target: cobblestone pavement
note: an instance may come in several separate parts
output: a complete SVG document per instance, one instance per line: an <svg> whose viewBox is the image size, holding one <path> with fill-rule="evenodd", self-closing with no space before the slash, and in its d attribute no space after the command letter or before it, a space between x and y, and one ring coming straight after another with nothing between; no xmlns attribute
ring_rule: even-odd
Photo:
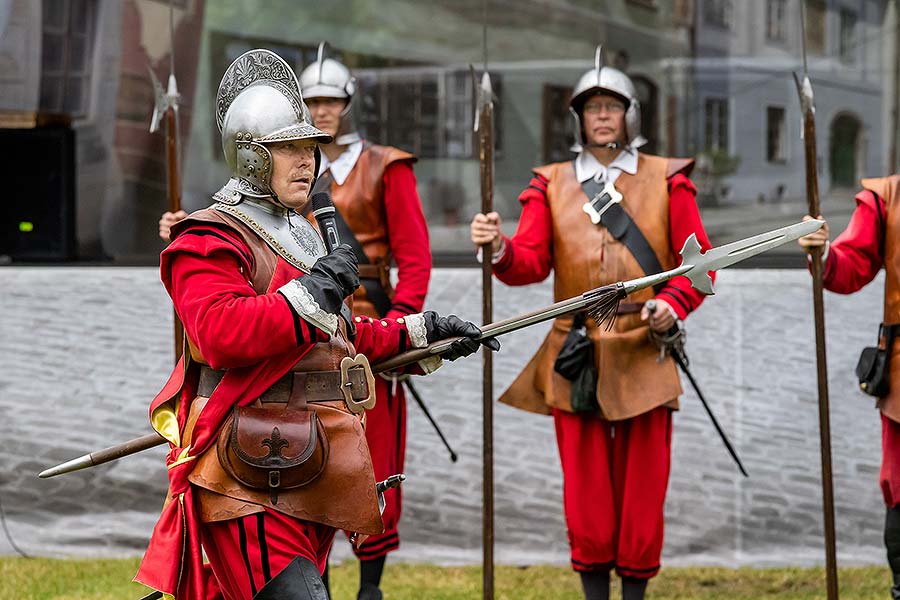
<svg viewBox="0 0 900 600"><path fill-rule="evenodd" d="M143 550L162 503L166 482L161 448L116 463L48 480L38 480L34 474L50 464L148 432L146 406L167 377L171 362L171 309L154 268L31 268L0 268L0 458L0 494L14 539L28 552L50 556L139 554ZM688 347L695 373L752 477L741 478L692 392L686 394L675 423L674 460L667 507L665 564L778 565L810 564L823 561L818 424L809 277L804 271L723 271L713 296L690 318ZM453 465L420 411L410 404L405 508L398 559L477 564L481 554L481 438L480 359L452 363L416 384L461 458ZM883 509L877 483L881 428L873 402L855 389L853 370L860 348L873 342L880 317L882 280L851 297L826 296L839 559L845 563L881 563ZM567 562L567 550L558 458L550 419L495 406L496 556L501 563ZM477 270L436 270L429 297L430 308L474 318L481 313ZM498 396L539 345L547 325L507 336L494 368ZM552 301L549 283L522 289L496 286L496 318L505 318ZM336 545L337 558L348 555L346 542ZM0 554L13 551L0 535Z"/></svg>

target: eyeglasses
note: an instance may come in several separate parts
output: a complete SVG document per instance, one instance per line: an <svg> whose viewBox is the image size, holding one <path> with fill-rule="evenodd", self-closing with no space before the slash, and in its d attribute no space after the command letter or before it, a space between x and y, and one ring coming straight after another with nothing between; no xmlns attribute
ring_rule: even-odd
<svg viewBox="0 0 900 600"><path fill-rule="evenodd" d="M585 113L598 114L604 110L610 114L622 114L626 109L624 103L617 101L609 101L605 102L589 102L585 104L583 109Z"/></svg>

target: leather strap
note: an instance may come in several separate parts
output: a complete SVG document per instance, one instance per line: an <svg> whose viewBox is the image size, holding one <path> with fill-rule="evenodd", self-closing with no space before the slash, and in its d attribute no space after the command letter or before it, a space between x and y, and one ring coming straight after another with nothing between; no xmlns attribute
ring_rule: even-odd
<svg viewBox="0 0 900 600"><path fill-rule="evenodd" d="M384 263L380 262L374 264L370 263L364 264L359 264L359 277L362 279L372 279L380 281L384 273L389 268Z"/></svg>
<svg viewBox="0 0 900 600"><path fill-rule="evenodd" d="M313 402L339 401L344 399L341 390L341 371L314 371L312 372L289 372L274 384L258 399L263 403L287 403L291 400ZM226 370L216 370L201 365L197 396L210 397L225 374ZM348 373L352 399L363 400L368 397L368 389L365 372L361 369L351 369Z"/></svg>
<svg viewBox="0 0 900 600"><path fill-rule="evenodd" d="M646 275L652 275L662 272L663 269L655 252L637 225L619 203L612 203L601 216L601 222L608 230L613 237L624 244L636 259L639 265ZM592 177L580 185L590 203L602 190L603 186L594 179ZM665 287L665 281L652 287L656 294Z"/></svg>

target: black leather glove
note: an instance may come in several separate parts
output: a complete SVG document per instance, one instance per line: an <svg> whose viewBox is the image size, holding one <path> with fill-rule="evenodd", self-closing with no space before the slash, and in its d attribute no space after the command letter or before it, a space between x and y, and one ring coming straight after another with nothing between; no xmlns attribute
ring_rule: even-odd
<svg viewBox="0 0 900 600"><path fill-rule="evenodd" d="M345 298L351 295L359 286L358 258L348 244L341 244L329 254L318 259L309 274L296 279L313 297L323 310L332 314L338 314Z"/></svg>
<svg viewBox="0 0 900 600"><path fill-rule="evenodd" d="M481 341L475 339L481 335L481 331L475 324L461 319L454 314L444 318L433 311L427 311L423 313L426 330L426 338L429 343L450 338L462 336L464 338L451 344L450 349L441 354L442 358L451 361L471 355L478 349L479 345L483 345L493 351L497 351L501 348L499 341L495 339L489 339Z"/></svg>

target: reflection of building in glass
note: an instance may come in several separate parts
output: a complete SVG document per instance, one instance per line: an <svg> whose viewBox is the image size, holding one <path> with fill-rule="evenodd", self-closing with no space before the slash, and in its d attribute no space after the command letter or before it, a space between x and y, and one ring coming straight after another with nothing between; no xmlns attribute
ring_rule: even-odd
<svg viewBox="0 0 900 600"><path fill-rule="evenodd" d="M361 87L358 115L365 135L374 142L394 145L417 154L416 175L437 256L453 253L471 258L467 224L479 207L479 170L474 132L474 98L469 63L482 70L482 0L455 0L438 4L399 0L375 3L335 2L299 19L311 26L285 26L285 14L301 14L300 3L284 0L232 2L221 0L208 2L205 51L201 61L197 102L202 104L212 98L216 77L234 56L252 46L296 48L297 60L311 60L307 55L324 37L355 72ZM496 208L513 228L520 209L517 196L530 180L530 168L551 161L571 159L572 123L567 104L572 84L591 65L595 44L603 43L607 63L627 70L634 78L642 106L643 131L650 141L646 151L664 153L679 150L676 140L687 133L668 116L683 111L689 77L682 75L674 88L664 60L690 55L691 2L647 0L582 1L578 0L532 0L515 3L515 10L503 2L489 2L488 52L496 98ZM190 155L186 183L191 198L204 198L218 187L225 173L211 119L202 115L193 123L195 144Z"/></svg>
<svg viewBox="0 0 900 600"><path fill-rule="evenodd" d="M805 195L802 142L799 137L801 115L792 73L801 70L800 13L799 0L768 0L764 2L739 2L728 0L698 0L701 8L695 25L695 57L691 62L695 112L703 115L692 129L686 150L713 157L704 164L725 163L733 170L713 177L714 184L704 190L706 203L725 203L764 200L799 199ZM884 122L887 102L883 28L888 2L868 0L840 1L806 0L808 65L815 93L820 171L822 194L839 187L857 187L859 178L888 171Z"/></svg>
<svg viewBox="0 0 900 600"><path fill-rule="evenodd" d="M488 3L488 57L496 91L496 205L511 232L519 213L518 193L527 185L532 166L571 158L572 123L567 104L572 84L591 65L595 44L603 43L606 63L624 70L633 78L640 101L646 153L700 157L694 179L702 189L704 207L753 206L759 200L799 200L804 194L799 108L791 73L800 66L799 0L493 0ZM482 68L482 0L448 0L438 3L399 0L314 2L310 0L176 0L176 69L183 98L184 196L187 208L201 208L227 176L211 107L221 73L239 53L259 45L280 53L298 72L315 57L317 44L325 38L361 81L357 112L363 133L374 142L398 146L419 156L416 172L436 254L472 257L466 225L479 207L473 88L469 64ZM0 74L0 110L62 111L72 117L77 141L79 238L83 248L121 258L155 260L160 247L155 237L156 219L165 206L163 136L146 133L153 97L146 66L150 63L163 81L168 69L168 1L153 0L0 0L0 64L11 66ZM888 0L806 0L809 66L816 92L822 193L856 184L857 178L889 171L891 112L897 102L893 80L895 3Z"/></svg>

